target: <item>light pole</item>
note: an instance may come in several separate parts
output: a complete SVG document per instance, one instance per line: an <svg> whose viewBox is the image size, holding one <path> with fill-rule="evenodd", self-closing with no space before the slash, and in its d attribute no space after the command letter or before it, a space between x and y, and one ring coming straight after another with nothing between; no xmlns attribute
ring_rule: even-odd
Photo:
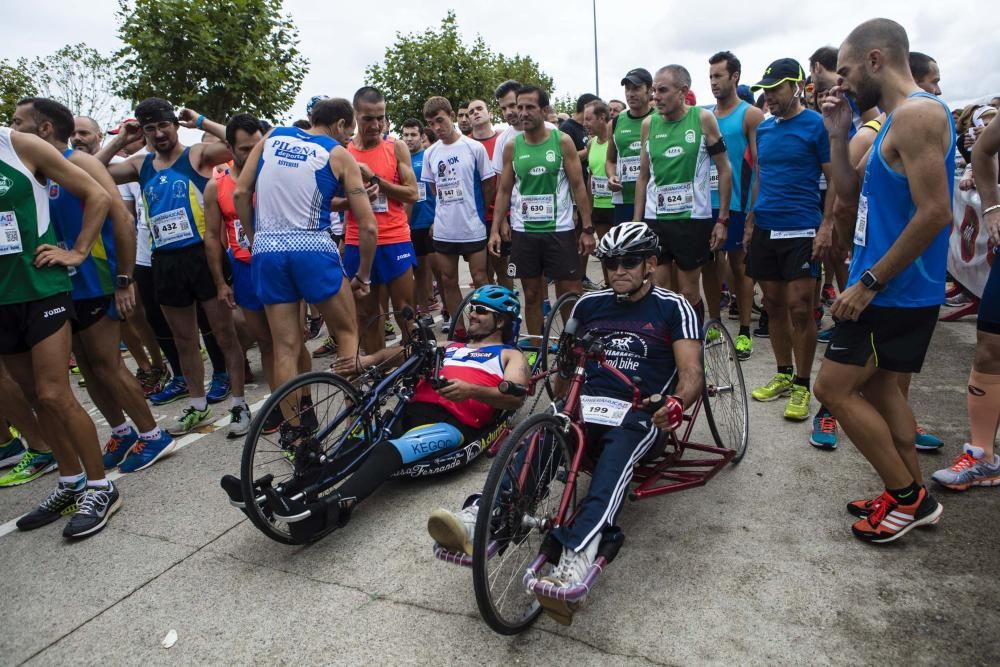
<svg viewBox="0 0 1000 667"><path fill-rule="evenodd" d="M596 0L592 0L593 18L594 48L595 76L595 94L600 98L599 87L598 58L597 31Z"/></svg>

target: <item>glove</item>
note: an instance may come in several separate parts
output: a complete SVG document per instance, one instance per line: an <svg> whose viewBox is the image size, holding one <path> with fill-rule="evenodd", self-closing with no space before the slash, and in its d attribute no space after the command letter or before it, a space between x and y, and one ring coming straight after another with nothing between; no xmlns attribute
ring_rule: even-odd
<svg viewBox="0 0 1000 667"><path fill-rule="evenodd" d="M668 396L663 406L654 414L654 421L661 429L672 431L680 427L683 422L684 407L682 402L677 396Z"/></svg>

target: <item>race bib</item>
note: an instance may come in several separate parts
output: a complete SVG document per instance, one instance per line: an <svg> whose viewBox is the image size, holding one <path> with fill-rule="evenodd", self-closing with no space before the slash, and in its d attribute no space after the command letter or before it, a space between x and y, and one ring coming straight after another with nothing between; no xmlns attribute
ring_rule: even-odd
<svg viewBox="0 0 1000 667"><path fill-rule="evenodd" d="M624 204L624 200L622 191L612 192L612 203L620 205Z"/></svg>
<svg viewBox="0 0 1000 667"><path fill-rule="evenodd" d="M604 197L611 196L612 192L609 187L607 177L592 176L591 181L591 186L593 197Z"/></svg>
<svg viewBox="0 0 1000 667"><path fill-rule="evenodd" d="M606 397L581 395L580 400L583 422L609 426L620 426L632 406L631 402Z"/></svg>
<svg viewBox="0 0 1000 667"><path fill-rule="evenodd" d="M426 201L426 184L422 181L418 183L418 196L417 203Z"/></svg>
<svg viewBox="0 0 1000 667"><path fill-rule="evenodd" d="M15 213L12 211L0 212L0 255L16 254L20 254L23 250L22 242Z"/></svg>
<svg viewBox="0 0 1000 667"><path fill-rule="evenodd" d="M807 238L814 238L816 235L816 229L800 229L798 230L771 230L770 237L773 240L784 239Z"/></svg>
<svg viewBox="0 0 1000 667"><path fill-rule="evenodd" d="M719 191L719 179L717 167L713 161L710 167L710 177L709 182L711 191Z"/></svg>
<svg viewBox="0 0 1000 667"><path fill-rule="evenodd" d="M529 222L544 222L554 220L554 195L522 195L521 200L521 212L523 220Z"/></svg>
<svg viewBox="0 0 1000 667"><path fill-rule="evenodd" d="M441 182L437 187L438 199L442 202L461 202L464 198L464 193L461 184L456 180L447 180Z"/></svg>
<svg viewBox="0 0 1000 667"><path fill-rule="evenodd" d="M657 215L674 214L693 211L693 183L686 183L657 186L655 190L656 211Z"/></svg>
<svg viewBox="0 0 1000 667"><path fill-rule="evenodd" d="M239 246L246 249L250 248L249 240L246 235L240 220L236 217L233 221L235 237Z"/></svg>
<svg viewBox="0 0 1000 667"><path fill-rule="evenodd" d="M375 200L371 203L372 209L374 213L388 213L388 203L387 196L380 192L377 195Z"/></svg>
<svg viewBox="0 0 1000 667"><path fill-rule="evenodd" d="M623 182L634 182L638 180L640 169L640 156L636 155L627 157L619 157L618 166L620 174L620 180Z"/></svg>
<svg viewBox="0 0 1000 667"><path fill-rule="evenodd" d="M175 209L153 216L150 220L150 225L156 247L160 247L193 238L193 231L185 209Z"/></svg>
<svg viewBox="0 0 1000 667"><path fill-rule="evenodd" d="M866 239L868 211L868 197L862 194L859 199L858 209L854 234L853 241L855 245L866 246Z"/></svg>

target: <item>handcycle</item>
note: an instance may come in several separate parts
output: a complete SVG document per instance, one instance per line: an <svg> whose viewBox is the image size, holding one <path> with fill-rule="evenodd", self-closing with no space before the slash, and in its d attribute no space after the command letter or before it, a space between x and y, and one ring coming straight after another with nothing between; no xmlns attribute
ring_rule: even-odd
<svg viewBox="0 0 1000 667"><path fill-rule="evenodd" d="M389 373L375 366L350 381L330 371L308 372L290 380L273 393L254 418L244 444L239 478L228 474L220 481L232 505L243 511L257 528L274 541L296 545L316 541L343 525L331 504L337 500L336 488L358 469L375 445L394 435L419 380L426 379L436 386L439 382L444 349L431 331L431 318L416 318L409 311L403 315L415 325L401 352L407 358ZM485 436L432 459L417 461L395 472L394 478L430 476L466 466L490 448L495 448L509 432L516 419L535 406L533 402L517 411L501 411L484 430ZM264 432L270 416L276 410L282 413L277 433ZM286 509L292 503L302 511L290 517ZM283 517L276 516L275 507L283 508Z"/></svg>
<svg viewBox="0 0 1000 667"><path fill-rule="evenodd" d="M575 518L581 477L593 471L594 462L587 450L580 398L587 361L598 363L631 390L633 408L655 410L662 402L663 396L641 397L639 390L640 378L631 378L607 363L600 343L591 335L577 336L571 319L561 337L554 367L540 370L531 377L528 393L539 392L538 385L556 373L571 371L568 392L548 414L536 414L519 424L506 438L492 464L479 503L471 556L433 545L436 558L471 568L477 605L485 622L499 634L517 634L531 625L542 611L538 595L575 604L585 597L607 565L613 561L625 538L616 526L605 531L595 560L582 583L566 589L543 580L545 569L558 563L562 547L549 533L556 526L569 526ZM746 453L748 442L748 413L745 384L732 338L719 321L707 322L703 338L704 387L700 399L685 413L681 428L661 434L659 441L634 469L631 501L704 485L728 463L738 463ZM715 445L701 444L691 439L700 412L704 410Z"/></svg>

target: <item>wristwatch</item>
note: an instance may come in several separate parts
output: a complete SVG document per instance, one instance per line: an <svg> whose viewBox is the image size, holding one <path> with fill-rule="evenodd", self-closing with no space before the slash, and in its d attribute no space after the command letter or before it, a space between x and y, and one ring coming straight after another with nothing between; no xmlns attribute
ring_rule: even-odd
<svg viewBox="0 0 1000 667"><path fill-rule="evenodd" d="M865 271L860 278L861 284L866 288L877 292L883 290L885 286L881 283L872 271L870 269Z"/></svg>
<svg viewBox="0 0 1000 667"><path fill-rule="evenodd" d="M115 285L116 289L126 289L132 284L133 280L130 276L126 275L117 275L115 281Z"/></svg>
<svg viewBox="0 0 1000 667"><path fill-rule="evenodd" d="M592 235L595 234L595 228L592 226L581 229L584 234Z"/></svg>
<svg viewBox="0 0 1000 667"><path fill-rule="evenodd" d="M381 178L376 174L369 179L369 184L375 184L380 186L381 184Z"/></svg>

